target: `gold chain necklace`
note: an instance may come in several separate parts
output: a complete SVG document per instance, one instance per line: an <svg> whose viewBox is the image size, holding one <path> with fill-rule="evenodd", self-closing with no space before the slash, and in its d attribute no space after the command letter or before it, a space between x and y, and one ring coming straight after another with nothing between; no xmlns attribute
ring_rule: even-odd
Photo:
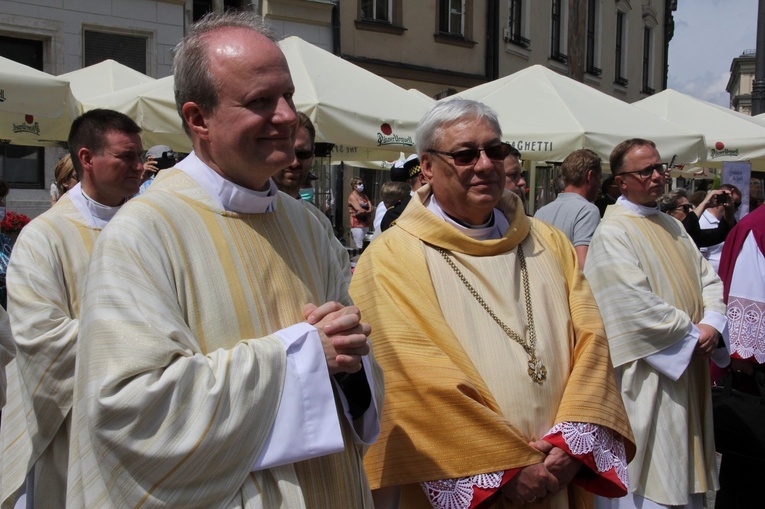
<svg viewBox="0 0 765 509"><path fill-rule="evenodd" d="M453 261L447 251L437 246L433 246L442 256L476 300L496 323L502 328L506 335L523 347L529 356L528 367L528 374L533 381L541 385L546 378L547 372L546 368L536 356L536 338L526 262L520 243L517 249L518 258L520 263L520 270L525 299L526 312L529 334L528 332L529 341L527 342L505 324L487 304L470 283Z"/></svg>

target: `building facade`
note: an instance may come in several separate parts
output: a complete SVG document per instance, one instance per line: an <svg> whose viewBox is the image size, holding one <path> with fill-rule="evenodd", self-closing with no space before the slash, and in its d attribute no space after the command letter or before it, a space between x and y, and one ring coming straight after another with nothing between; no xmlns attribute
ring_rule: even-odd
<svg viewBox="0 0 765 509"><path fill-rule="evenodd" d="M406 88L415 88L430 96L439 98L538 64L583 82L603 92L631 103L666 88L668 45L674 31L673 14L678 2L651 0L439 0L420 1L385 0L359 0L340 2L340 38L337 54Z"/></svg>
<svg viewBox="0 0 765 509"><path fill-rule="evenodd" d="M731 109L747 115L751 115L752 109L752 97L753 83L755 76L755 65L756 49L744 50L741 55L732 60L730 71L731 73L726 89L730 96L730 105Z"/></svg>

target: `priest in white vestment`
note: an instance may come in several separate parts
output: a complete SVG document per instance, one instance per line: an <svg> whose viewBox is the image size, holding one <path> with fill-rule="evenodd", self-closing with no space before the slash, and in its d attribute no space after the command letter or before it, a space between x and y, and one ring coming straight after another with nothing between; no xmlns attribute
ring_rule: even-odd
<svg viewBox="0 0 765 509"><path fill-rule="evenodd" d="M429 183L417 191L397 221L369 246L360 259L351 283L351 296L372 324L375 355L386 373L386 399L379 442L372 446L364 461L379 509L424 508L451 509L529 507L536 509L592 508L593 493L623 497L627 492L627 461L634 452L631 433L609 358L608 348L595 302L578 266L575 251L561 231L525 215L520 197L506 189L504 159L511 155L510 145L502 142L497 115L484 104L466 100L439 101L421 120L416 135L422 171Z"/></svg>
<svg viewBox="0 0 765 509"><path fill-rule="evenodd" d="M722 299L722 284L709 263L703 258L679 221L659 210L657 200L664 193L664 166L652 141L633 138L622 143L611 153L610 164L622 194L614 206L609 207L591 243L584 270L602 314L621 391L634 433L637 454L629 466L631 494L623 499L598 500L598 507L648 509L670 507L702 508L704 503L704 493L718 488L711 410L709 358L724 364L729 361L723 339L727 335L725 309Z"/></svg>
<svg viewBox="0 0 765 509"><path fill-rule="evenodd" d="M22 231L14 247L8 268L8 312L13 332L16 356L8 366L8 404L3 408L0 429L2 448L0 468L3 507L12 507L22 492L28 475L27 499L34 498L33 507L65 508L69 438L74 373L80 327L80 313L89 258L97 236L126 200L138 191L143 170L140 127L124 114L109 110L91 110L74 121L69 136L69 148L80 182L71 189L50 209L30 222Z"/></svg>
<svg viewBox="0 0 765 509"><path fill-rule="evenodd" d="M333 251L330 237L302 204L278 191L269 177L295 160L294 141L298 122L292 98L294 87L285 58L258 16L249 11L210 14L198 22L176 48L174 61L175 93L194 151L173 169L164 170L147 191L130 202L97 239L89 269L75 387L67 506L72 507L285 508L372 508L371 495L362 466L362 451L377 437L382 390L381 374L368 349L369 328L349 299L342 266Z"/></svg>

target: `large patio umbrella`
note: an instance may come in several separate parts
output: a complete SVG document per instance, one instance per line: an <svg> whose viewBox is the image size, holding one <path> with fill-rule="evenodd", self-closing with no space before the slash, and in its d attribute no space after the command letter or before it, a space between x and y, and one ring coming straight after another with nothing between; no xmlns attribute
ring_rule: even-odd
<svg viewBox="0 0 765 509"><path fill-rule="evenodd" d="M297 109L309 116L317 129L317 141L333 143L343 148L343 157L348 160L367 160L388 159L379 152L401 152L410 153L414 151L414 131L421 117L434 101L426 96L414 94L356 65L342 59L297 37L288 37L279 43L287 59L296 89L294 99ZM366 149L362 155L353 150Z"/></svg>
<svg viewBox="0 0 765 509"><path fill-rule="evenodd" d="M371 161L396 159L399 152L414 152L414 131L420 118L433 101L427 97L411 93L382 78L296 37L290 37L279 43L286 56L296 89L293 99L298 110L307 114L314 124L317 132L316 141L335 144L332 158L357 161ZM165 144L180 152L189 152L190 146L175 107L172 76L85 100L84 108L106 107L122 111L136 120L143 129L144 145Z"/></svg>
<svg viewBox="0 0 765 509"><path fill-rule="evenodd" d="M157 145L167 145L179 152L191 152L191 143L183 129L181 120L176 110L173 90L174 82L173 76L163 78L88 99L84 102L83 107L87 110L95 108L109 108L122 112L134 119L143 130L141 134L145 148Z"/></svg>
<svg viewBox="0 0 765 509"><path fill-rule="evenodd" d="M60 145L67 140L71 123L77 115L77 102L71 92L67 81L8 59L0 57L0 140L18 145L37 146L51 146Z"/></svg>
<svg viewBox="0 0 765 509"><path fill-rule="evenodd" d="M623 140L636 137L648 138L656 143L661 154L668 162L674 154L678 163L694 163L703 157L704 144L701 134L677 126L584 84L561 75L541 65L535 65L508 76L464 91L452 96L477 100L486 103L498 112L504 139L518 148L524 159L536 161L561 161L574 150L588 148L596 152L607 162L612 149Z"/></svg>
<svg viewBox="0 0 765 509"><path fill-rule="evenodd" d="M758 125L750 118L731 110L693 97L671 89L668 89L633 104L637 108L657 115L683 128L696 130L704 134L706 142L706 158L702 165L712 167L720 167L725 161L751 161L753 169L765 169L765 126Z"/></svg>
<svg viewBox="0 0 765 509"><path fill-rule="evenodd" d="M96 64L60 75L58 77L69 81L73 93L76 99L82 103L92 98L134 86L156 81L155 79L111 59L107 59Z"/></svg>

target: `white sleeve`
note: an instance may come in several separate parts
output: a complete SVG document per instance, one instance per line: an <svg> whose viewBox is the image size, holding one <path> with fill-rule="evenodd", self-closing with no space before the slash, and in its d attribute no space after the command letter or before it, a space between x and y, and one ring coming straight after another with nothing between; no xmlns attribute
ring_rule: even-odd
<svg viewBox="0 0 765 509"><path fill-rule="evenodd" d="M689 364L700 336L700 332L696 324L690 324L688 332L684 338L670 346L645 358L650 365L663 374L675 381L681 376ZM706 311L700 323L711 326L721 333L726 342L726 348L728 343L728 335L727 320L725 316L715 311ZM713 360L719 365L724 367L729 361L728 348L717 350L713 356ZM724 361L727 356L728 362Z"/></svg>
<svg viewBox="0 0 765 509"><path fill-rule="evenodd" d="M334 396L322 344L317 329L306 323L300 323L274 333L284 344L287 355L286 373L281 398L272 430L260 455L253 466L252 471L260 470L342 451L344 447L343 439L335 404Z"/></svg>
<svg viewBox="0 0 765 509"><path fill-rule="evenodd" d="M731 353L735 353L743 359L754 357L758 363L765 363L765 339L760 332L762 325L765 321L765 278L752 276L765 274L765 258L759 248L756 241L750 231L735 262L731 279L728 299L727 312L730 329Z"/></svg>
<svg viewBox="0 0 765 509"><path fill-rule="evenodd" d="M687 334L680 340L660 351L645 357L645 361L657 370L674 381L680 377L689 364L700 335L700 331L694 324L690 324Z"/></svg>

